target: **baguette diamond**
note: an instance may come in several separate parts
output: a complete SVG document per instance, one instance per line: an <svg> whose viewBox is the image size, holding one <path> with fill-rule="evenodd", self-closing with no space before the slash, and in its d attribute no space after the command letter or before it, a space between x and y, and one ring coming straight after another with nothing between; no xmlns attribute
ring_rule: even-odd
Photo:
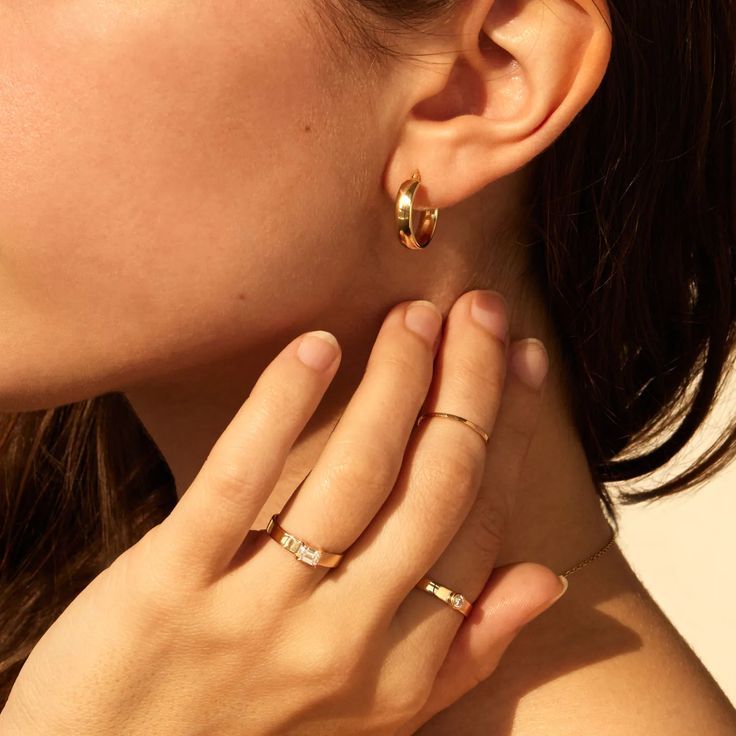
<svg viewBox="0 0 736 736"><path fill-rule="evenodd" d="M297 559L302 561L312 566L317 566L321 556L321 551L302 543L299 548L296 554Z"/></svg>

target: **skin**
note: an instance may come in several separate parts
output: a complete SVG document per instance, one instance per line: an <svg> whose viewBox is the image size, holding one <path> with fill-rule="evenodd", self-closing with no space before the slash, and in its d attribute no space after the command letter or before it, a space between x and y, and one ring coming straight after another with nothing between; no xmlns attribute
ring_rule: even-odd
<svg viewBox="0 0 736 736"><path fill-rule="evenodd" d="M401 300L428 298L446 315L466 290L485 286L502 291L510 306L511 339L538 336L549 350L551 375L498 564L527 558L561 571L601 547L609 537L572 418L554 330L547 321L544 303L525 271L523 202L536 156L555 140L594 93L604 74L612 46L605 3L586 0L470 0L454 13L438 35L403 34L398 48L428 62L402 60L383 67L341 47L339 36L310 0L276 0L265 7L254 0L133 4L112 0L52 0L0 4L0 324L0 410L13 411L57 406L110 391L123 391L169 462L180 493L189 487L212 446L275 354L301 331L331 330L342 347L342 364L324 400L288 456L281 476L251 528L262 529L312 467L361 378L373 341L388 310ZM423 727L426 733L570 734L572 723L585 723L589 733L623 734L732 733L736 723L727 700L642 588L617 549L575 575L566 598L519 637L492 678ZM426 251L407 251L396 240L392 209L398 187L417 167L425 184L415 204L442 209L437 234ZM493 486L494 477L483 475L481 493ZM443 404L436 409L471 414Z"/></svg>
<svg viewBox="0 0 736 736"><path fill-rule="evenodd" d="M98 574L51 625L31 651L0 714L2 736L169 736L268 734L409 734L490 674L519 629L558 600L566 588L552 571L529 562L494 568L500 535L479 524L478 504L496 519L506 514L534 427L547 363L541 344L529 340L507 347L504 302L495 294L485 294L484 321L475 320L483 293L473 292L458 299L447 321L447 335L439 346L441 315L429 302L401 303L388 314L374 347L364 378L309 477L284 515L288 528L325 541L328 550L349 550L347 560L334 569L297 564L263 533L247 531L270 493L288 452L337 370L341 355L335 338L323 331L296 337L269 365L213 447L199 473L169 515ZM413 425L428 392L439 400L473 404L480 420L493 430L493 443L487 444L456 422L428 422L415 432ZM466 618L414 587L439 557L474 603ZM499 478L490 496L475 495L482 470L496 466ZM321 515L322 526L311 525L310 512L329 508L333 523ZM413 555L395 554L397 531ZM386 407L391 407L396 431L385 433ZM436 371L433 346L440 347Z"/></svg>

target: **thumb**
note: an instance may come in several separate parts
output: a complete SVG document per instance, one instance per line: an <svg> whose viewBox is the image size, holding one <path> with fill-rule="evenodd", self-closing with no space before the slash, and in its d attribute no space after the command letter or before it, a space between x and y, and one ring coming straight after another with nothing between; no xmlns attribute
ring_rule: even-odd
<svg viewBox="0 0 736 736"><path fill-rule="evenodd" d="M438 674L424 710L417 717L416 728L435 714L448 707L492 674L506 649L523 627L553 605L567 591L567 580L546 567L536 563L523 562L502 566L494 570L485 587L474 603L471 612L458 630Z"/></svg>

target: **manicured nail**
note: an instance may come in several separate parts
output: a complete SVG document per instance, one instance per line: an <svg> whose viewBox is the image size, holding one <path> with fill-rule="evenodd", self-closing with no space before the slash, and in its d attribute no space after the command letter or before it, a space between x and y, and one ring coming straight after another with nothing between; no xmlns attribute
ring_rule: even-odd
<svg viewBox="0 0 736 736"><path fill-rule="evenodd" d="M548 608L549 607L558 601L567 591L569 586L569 582L567 577L560 575L559 574L559 578L561 582L561 589L557 596L548 604Z"/></svg>
<svg viewBox="0 0 736 736"><path fill-rule="evenodd" d="M433 347L438 336L442 325L442 315L437 307L429 301L423 300L411 302L406 309L404 318L406 327L423 338L430 347Z"/></svg>
<svg viewBox="0 0 736 736"><path fill-rule="evenodd" d="M549 366L548 354L544 345L541 341L535 338L528 338L514 344L510 351L509 362L511 369L522 382L533 390L538 390L542 385L546 377Z"/></svg>
<svg viewBox="0 0 736 736"><path fill-rule="evenodd" d="M470 310L473 320L492 335L505 342L507 337L509 328L506 304L505 300L499 292L485 290L474 293Z"/></svg>
<svg viewBox="0 0 736 736"><path fill-rule="evenodd" d="M301 362L309 367L319 371L323 371L333 363L339 352L339 345L337 340L331 333L324 331L316 331L305 334L302 338L298 346L297 355Z"/></svg>

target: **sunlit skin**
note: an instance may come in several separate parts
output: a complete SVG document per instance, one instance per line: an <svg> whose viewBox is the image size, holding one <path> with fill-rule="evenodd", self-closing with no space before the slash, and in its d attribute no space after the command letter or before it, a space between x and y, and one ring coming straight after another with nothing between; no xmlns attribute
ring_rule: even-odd
<svg viewBox="0 0 736 736"><path fill-rule="evenodd" d="M0 411L21 411L57 406L115 390L126 395L170 465L180 493L189 486L212 445L274 355L301 331L327 329L338 338L343 354L341 367L316 415L290 454L281 479L253 527L262 529L310 469L358 383L382 319L392 306L405 299L431 299L444 313L469 288L495 288L504 294L511 308L511 339L539 337L550 352L551 367L541 419L529 453L512 522L498 563L533 559L561 571L604 545L609 534L570 412L554 330L547 320L544 300L526 272L524 196L534 175L531 161L557 138L597 89L608 65L612 41L603 0L469 0L438 35L401 35L399 48L417 56L381 67L340 46L341 39L309 0L125 3L118 0L47 0L40 2L0 2L0 348ZM694 724L711 735L732 733L732 713L717 688L641 587L617 548L573 577L566 598L518 638L494 677L422 729L424 733L523 733L570 734L570 712L591 734L690 733ZM436 235L426 250L408 251L396 239L393 211L397 189L418 167L424 184L416 205L441 208Z"/></svg>

